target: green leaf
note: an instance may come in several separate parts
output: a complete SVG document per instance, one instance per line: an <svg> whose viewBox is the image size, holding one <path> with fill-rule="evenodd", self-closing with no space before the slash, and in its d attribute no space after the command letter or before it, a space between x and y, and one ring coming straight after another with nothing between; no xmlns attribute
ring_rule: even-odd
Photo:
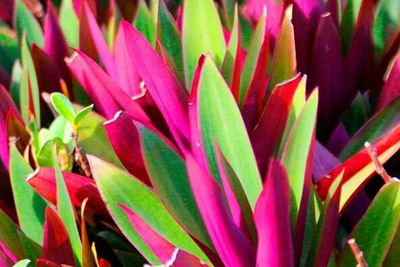
<svg viewBox="0 0 400 267"><path fill-rule="evenodd" d="M156 43L156 25L147 6L145 1L144 0L140 0L139 3L137 13L135 19L134 25L136 29L140 31L150 44L154 47Z"/></svg>
<svg viewBox="0 0 400 267"><path fill-rule="evenodd" d="M65 36L65 38L69 46L76 48L79 48L79 21L74 9L72 0L62 0L62 3L60 8L59 19L60 25Z"/></svg>
<svg viewBox="0 0 400 267"><path fill-rule="evenodd" d="M369 111L368 102L360 93L358 93L351 104L351 105L348 109L343 115L343 119L342 120L347 131L351 136L355 134L365 123L368 119L369 115L368 116Z"/></svg>
<svg viewBox="0 0 400 267"><path fill-rule="evenodd" d="M272 90L277 84L289 79L296 75L296 54L294 34L293 25L291 21L292 19L292 6L290 5L285 11L283 21L282 20L281 30L277 39L274 52L271 69L271 76L269 86L269 90Z"/></svg>
<svg viewBox="0 0 400 267"><path fill-rule="evenodd" d="M373 201L370 205L367 211L361 220L355 227L350 236L355 239L363 254L369 266L381 266L395 236L400 220L400 185L397 181L389 184L384 185L375 197ZM340 261L340 266L355 266L356 264L354 257L348 245L345 248Z"/></svg>
<svg viewBox="0 0 400 267"><path fill-rule="evenodd" d="M186 81L186 85L189 91L190 90L194 73L201 55L208 53L212 56L218 67L221 67L226 48L220 19L213 0L205 0L201 1L195 0L185 0L184 5L183 26L182 34Z"/></svg>
<svg viewBox="0 0 400 267"><path fill-rule="evenodd" d="M113 164L120 168L124 168L123 165L118 158L113 149L108 138L103 126L104 118L94 112L91 112L83 118L80 123L78 129L78 142L84 152L93 155ZM78 110L82 109L80 106L74 105Z"/></svg>
<svg viewBox="0 0 400 267"><path fill-rule="evenodd" d="M24 33L26 34L26 41L31 45L35 42L38 46L42 47L44 42L43 35L39 22L36 19L26 6L22 0L16 0L15 3L14 13L15 19L14 17L15 26L18 36L19 40L21 40Z"/></svg>
<svg viewBox="0 0 400 267"><path fill-rule="evenodd" d="M14 62L18 59L18 45L17 41L15 37L15 33L10 29L5 27L0 27L0 59L1 57L0 65L9 73L11 73L13 66Z"/></svg>
<svg viewBox="0 0 400 267"><path fill-rule="evenodd" d="M391 42L393 37L398 31L400 27L400 1L396 0L383 0L378 3L378 5L376 13L376 17L373 25L372 32L373 41L375 46L375 50L377 51L377 55L381 55L385 48L385 45Z"/></svg>
<svg viewBox="0 0 400 267"><path fill-rule="evenodd" d="M8 249L13 252L14 256L18 258L24 258L25 256L24 250L23 247L20 242L19 237L17 233L19 230L14 222L0 209L0 241L7 246Z"/></svg>
<svg viewBox="0 0 400 267"><path fill-rule="evenodd" d="M58 163L63 171L71 171L72 169L73 162L70 151L67 145L62 142L62 140L57 137L53 139L47 140L44 144L40 149L37 159L39 166L44 167L52 167L53 165L52 151L54 146L56 147Z"/></svg>
<svg viewBox="0 0 400 267"><path fill-rule="evenodd" d="M11 78L10 93L15 103L20 103L20 92L22 73L22 68L20 63L17 59L17 61L15 61L12 69Z"/></svg>
<svg viewBox="0 0 400 267"><path fill-rule="evenodd" d="M353 34L354 28L355 25L358 18L359 13L362 1L363 0L348 0L346 4L346 7L343 14L342 19L340 26L340 34L342 38L344 50L347 51L348 48Z"/></svg>
<svg viewBox="0 0 400 267"><path fill-rule="evenodd" d="M185 80L182 51L182 46L179 32L172 16L169 12L164 2L165 1L160 1L158 13L158 20L157 35L161 43L175 64L176 69L181 81Z"/></svg>
<svg viewBox="0 0 400 267"><path fill-rule="evenodd" d="M249 44L247 58L246 56L246 61L241 74L240 85L239 105L242 105L253 77L256 69L260 51L264 40L266 24L266 19L267 17L266 10L265 8L258 22Z"/></svg>
<svg viewBox="0 0 400 267"><path fill-rule="evenodd" d="M225 80L230 86L232 82L234 66L239 42L240 34L239 21L239 17L237 8L235 8L234 22L233 23L232 29L228 46L224 59L222 69L222 74Z"/></svg>
<svg viewBox="0 0 400 267"><path fill-rule="evenodd" d="M92 156L88 156L93 175L101 195L106 204L109 211L119 228L129 240L151 264L161 264L160 260L156 257L149 247L144 242L133 228L124 212L118 205L122 203L136 213L152 228L172 244L179 248L199 257L203 261L209 264L210 262L207 257L195 243L174 220L153 191L136 178L108 163Z"/></svg>
<svg viewBox="0 0 400 267"><path fill-rule="evenodd" d="M10 146L10 177L18 219L21 229L26 235L28 237L37 243L42 245L43 239L44 212L47 204L40 195L38 195L30 185L26 181L26 177L34 171L19 153L15 145L11 141Z"/></svg>
<svg viewBox="0 0 400 267"><path fill-rule="evenodd" d="M300 205L302 196L307 165L307 161L314 136L316 120L316 115L318 103L318 91L315 90L310 96L294 124L285 147L282 157L282 161L287 170L291 191L292 209L291 213L292 217L292 223L296 222L297 215Z"/></svg>
<svg viewBox="0 0 400 267"><path fill-rule="evenodd" d="M189 183L185 162L170 146L155 133L141 126L139 130L141 141L143 156L152 184L168 209L175 217L180 224L186 228L192 235L212 249L213 246L209 237L206 229L202 220Z"/></svg>
<svg viewBox="0 0 400 267"><path fill-rule="evenodd" d="M61 93L56 92L51 94L51 101L52 105L57 112L58 114L62 116L72 124L74 123L74 119L76 115L76 112L74 107L71 102L65 95Z"/></svg>
<svg viewBox="0 0 400 267"><path fill-rule="evenodd" d="M40 101L39 90L36 72L32 58L27 43L24 37L22 39L21 55L22 59L22 77L20 91L20 106L21 112L26 124L30 123L31 115L34 115L36 128L40 128L41 123L40 116ZM33 110L30 110L31 103L33 103ZM35 114L30 114L33 112Z"/></svg>
<svg viewBox="0 0 400 267"><path fill-rule="evenodd" d="M77 128L79 125L82 121L93 109L94 105L93 104L84 108L77 113L74 119L73 123Z"/></svg>
<svg viewBox="0 0 400 267"><path fill-rule="evenodd" d="M72 144L71 139L71 134L73 130L71 125L64 117L60 116L59 116L54 119L49 128L49 131L53 137L57 137L61 139L64 143L73 145ZM69 147L72 148L72 146Z"/></svg>
<svg viewBox="0 0 400 267"><path fill-rule="evenodd" d="M397 125L400 120L400 113L398 112L400 108L400 99L392 103L384 109L372 117L350 140L346 145L343 150L340 154L339 158L343 161L349 158L355 154L359 151L364 148L365 142L373 142Z"/></svg>
<svg viewBox="0 0 400 267"><path fill-rule="evenodd" d="M31 260L27 259L23 259L25 260L21 260L17 262L17 263L12 266L14 267L25 267L29 266L29 265L31 262Z"/></svg>
<svg viewBox="0 0 400 267"><path fill-rule="evenodd" d="M76 266L82 266L82 245L79 234L76 221L76 214L69 195L67 189L58 161L57 153L55 147L52 151L53 165L55 170L57 191L57 210L60 216L66 227L71 245L74 254Z"/></svg>
<svg viewBox="0 0 400 267"><path fill-rule="evenodd" d="M206 56L198 87L198 107L200 128L202 135L204 147L206 153L210 168L215 178L220 181L214 146L214 142L216 142L237 175L242 185L252 209L262 189L262 185L255 158L244 123L239 110L233 97L229 89L211 58Z"/></svg>

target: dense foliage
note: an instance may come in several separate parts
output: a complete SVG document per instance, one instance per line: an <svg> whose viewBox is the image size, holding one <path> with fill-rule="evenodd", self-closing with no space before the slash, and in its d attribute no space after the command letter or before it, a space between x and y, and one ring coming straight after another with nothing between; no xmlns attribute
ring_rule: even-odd
<svg viewBox="0 0 400 267"><path fill-rule="evenodd" d="M395 176L400 172L400 0L263 0L218 0L148 1L104 0L0 0L0 266L140 266L144 264L168 266L261 266L400 266L400 184Z"/></svg>

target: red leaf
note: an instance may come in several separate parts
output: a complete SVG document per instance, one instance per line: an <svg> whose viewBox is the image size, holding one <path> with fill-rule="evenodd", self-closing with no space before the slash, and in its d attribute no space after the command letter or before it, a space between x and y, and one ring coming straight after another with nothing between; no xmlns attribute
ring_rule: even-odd
<svg viewBox="0 0 400 267"><path fill-rule="evenodd" d="M353 197L357 192L368 180L375 172L375 167L371 161L370 157L365 149L364 149L355 155L336 168L320 180L317 184L317 191L323 201L325 199L331 185L344 170L341 186L350 180L358 180L357 187L350 190ZM373 144L377 151L377 155L382 164L392 156L400 149L400 124L396 125L390 132L380 138ZM341 208L347 203L344 203Z"/></svg>
<svg viewBox="0 0 400 267"><path fill-rule="evenodd" d="M147 185L151 185L144 163L142 156L139 135L137 129L132 120L130 116L123 112L118 112L114 118L115 119L105 122L104 125L105 129L112 146L118 157L128 171Z"/></svg>
<svg viewBox="0 0 400 267"><path fill-rule="evenodd" d="M80 175L69 172L63 172L63 174L70 197L73 204L76 208L80 208L84 199L88 197L87 210L108 218L108 212L104 204L96 187L94 180L88 178ZM56 181L54 169L48 168L40 168L27 179L28 183L43 197L55 205L57 201L56 190Z"/></svg>
<svg viewBox="0 0 400 267"><path fill-rule="evenodd" d="M266 75L268 66L270 35L269 31L265 33L263 43L260 49L259 55L253 77L252 78L243 103L242 112L244 121L247 129L250 133L253 129L259 118L262 111L266 92L267 86L267 77Z"/></svg>
<svg viewBox="0 0 400 267"><path fill-rule="evenodd" d="M51 208L47 206L45 213L44 233L43 238L43 242L42 257L47 260L53 261L54 263L74 265L74 258L71 246L66 228L63 222L56 212Z"/></svg>
<svg viewBox="0 0 400 267"><path fill-rule="evenodd" d="M399 88L400 80L400 51L397 55L386 81L382 89L382 91L376 108L376 112L378 112L388 105L396 98L400 95L400 86Z"/></svg>
<svg viewBox="0 0 400 267"><path fill-rule="evenodd" d="M296 77L288 82L278 85L273 91L269 99L257 125L250 137L253 148L262 177L265 177L267 171L269 159L273 154L277 142L281 137L286 125L292 103L292 100L298 85L301 80L301 75L297 75Z"/></svg>

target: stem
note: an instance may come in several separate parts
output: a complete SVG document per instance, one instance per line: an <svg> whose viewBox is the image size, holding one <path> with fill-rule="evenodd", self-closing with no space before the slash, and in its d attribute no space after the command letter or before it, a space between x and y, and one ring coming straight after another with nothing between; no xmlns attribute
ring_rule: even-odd
<svg viewBox="0 0 400 267"><path fill-rule="evenodd" d="M352 238L347 241L353 254L355 258L357 263L357 267L368 267L368 265L365 259L363 252L361 251L354 238Z"/></svg>
<svg viewBox="0 0 400 267"><path fill-rule="evenodd" d="M93 176L92 175L86 154L84 153L79 145L78 140L78 136L76 132L72 132L71 135L73 142L74 149L73 156L74 154L74 159L78 165L80 169L80 170L86 177L90 178Z"/></svg>
<svg viewBox="0 0 400 267"><path fill-rule="evenodd" d="M364 142L366 143L364 145L373 163L374 163L377 174L381 176L385 182L385 183L389 183L393 181L394 180L386 171L382 164L379 160L377 155L377 151L375 147L368 142Z"/></svg>

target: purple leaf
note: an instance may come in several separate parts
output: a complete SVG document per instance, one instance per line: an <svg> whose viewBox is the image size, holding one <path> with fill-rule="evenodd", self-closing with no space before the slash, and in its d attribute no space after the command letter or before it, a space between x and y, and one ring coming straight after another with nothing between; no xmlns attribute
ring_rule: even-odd
<svg viewBox="0 0 400 267"><path fill-rule="evenodd" d="M291 230L290 207L290 189L287 174L285 169L278 160L272 159L270 162L269 171L264 186L263 190L258 199L255 207L254 218L258 234L257 265L258 266L290 267L294 265L294 259L292 237Z"/></svg>
<svg viewBox="0 0 400 267"><path fill-rule="evenodd" d="M67 44L57 19L56 13L52 4L50 0L47 3L47 11L44 24L44 52L56 63L63 78L67 85L71 86L72 84L71 76L67 66L64 60L69 54Z"/></svg>
<svg viewBox="0 0 400 267"><path fill-rule="evenodd" d="M321 16L317 30L316 37L312 54L312 58L309 83L309 88L319 87L319 107L318 114L320 118L321 125L326 129L330 129L336 125L339 116L348 108L353 98L347 85L344 69L344 63L342 57L341 42L338 30L332 19L331 14L327 13Z"/></svg>
<svg viewBox="0 0 400 267"><path fill-rule="evenodd" d="M215 181L208 173L204 172L195 160L192 155L186 153L185 157L191 186L195 198L201 215L208 231L211 239L221 259L226 266L254 266L255 262L255 254L254 249L249 241L244 234L235 224L226 206L223 194L219 186Z"/></svg>
<svg viewBox="0 0 400 267"><path fill-rule="evenodd" d="M319 179L331 172L331 171L341 163L329 150L320 143L317 141L316 143L315 141L315 146L313 166L313 173L314 181L316 182L320 181L317 179Z"/></svg>

